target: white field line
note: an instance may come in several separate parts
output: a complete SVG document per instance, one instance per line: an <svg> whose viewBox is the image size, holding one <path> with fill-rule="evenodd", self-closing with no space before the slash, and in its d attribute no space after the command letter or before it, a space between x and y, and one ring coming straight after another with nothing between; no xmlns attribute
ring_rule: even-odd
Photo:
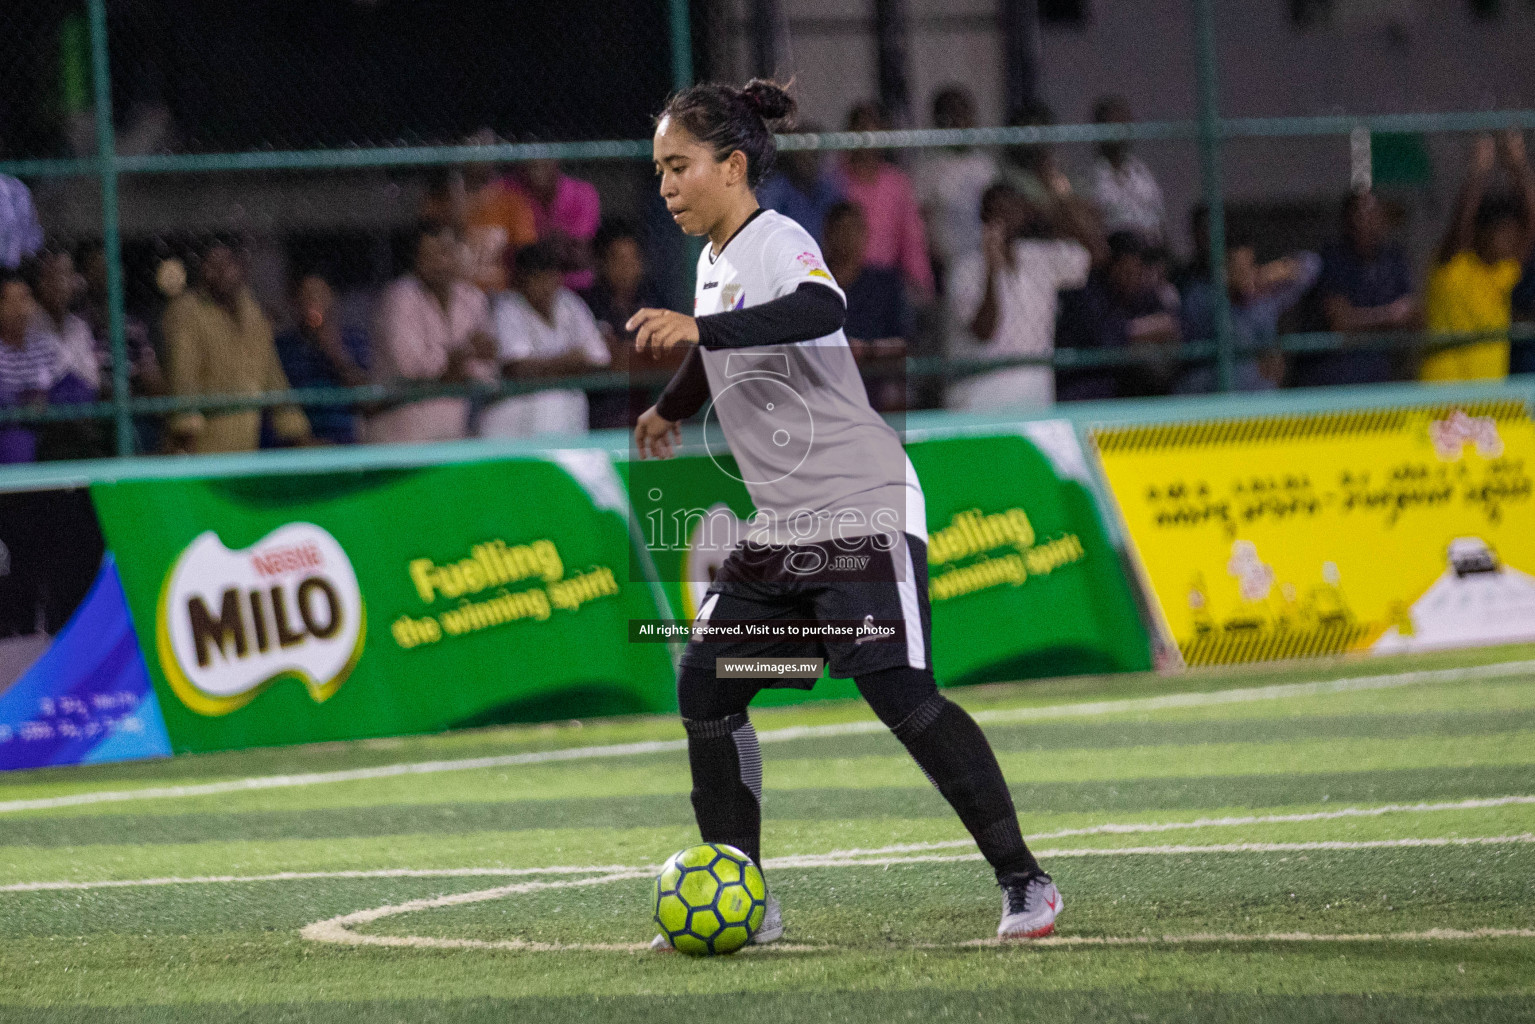
<svg viewBox="0 0 1535 1024"><path fill-rule="evenodd" d="M346 870L326 872L284 872L256 875L176 876L126 880L26 882L0 886L0 892L70 891L182 885L348 879L512 877L536 875L597 875L602 880L647 876L655 869L625 865L565 866L524 868L469 868ZM1402 838L1382 840L1248 843L1091 848L1037 849L1035 855L1041 858L1331 851L1396 848L1492 845L1535 843L1535 832L1512 835L1485 837ZM910 844L873 849L767 858L764 866L771 869L870 866L880 867L900 864L958 862L984 859L978 851L956 854L916 853ZM598 883L585 877L577 882L527 882L501 888L509 893Z"/></svg>
<svg viewBox="0 0 1535 1024"><path fill-rule="evenodd" d="M1141 834L1262 824L1299 823L1360 817L1365 818L1397 813L1417 813L1485 809L1507 806L1535 804L1535 795L1514 795L1492 798L1474 798L1452 802L1383 805L1374 807L1349 807L1326 811L1195 819L1191 821L1130 823L1114 823L1035 834L1026 837L1030 842L1079 836ZM973 846L973 839L895 845L871 850L850 849L829 851L825 856L855 857L860 855L962 848Z"/></svg>
<svg viewBox="0 0 1535 1024"><path fill-rule="evenodd" d="M413 937L400 937L361 935L350 930L353 926L396 915L451 906L481 902L536 890L590 886L625 880L653 877L654 869L630 868L582 879L549 882L531 881L472 892L409 901L398 905L387 905L339 916L309 925L301 930L301 937L313 941L358 945L413 945L434 944L439 940L408 941ZM562 945L509 940L497 947L530 950L554 950L570 948ZM626 950L634 948L631 944L605 945L579 946L583 949ZM440 941L451 948L476 940L445 939Z"/></svg>
<svg viewBox="0 0 1535 1024"><path fill-rule="evenodd" d="M573 880L524 882L478 891L410 901L341 915L306 926L299 933L305 940L343 945L426 948L470 948L527 951L641 951L648 943L547 943L517 939L494 941L430 937L359 934L351 928L401 914L476 903L543 889L583 887L651 877L654 869L635 867ZM1129 945L1190 942L1337 941L1416 941L1504 937L1535 938L1535 929L1483 929L1464 931L1442 930L1381 934L1235 933L1121 937L1066 936L1042 942L1047 945ZM1522 835L1475 838L1452 837L1358 842L1252 843L1200 847L1186 846L1039 851L1041 857L1287 852L1517 843L1535 843L1535 833ZM847 867L980 859L979 853L952 856L924 855L886 858L882 860L790 858L766 861L766 867ZM772 945L757 951L799 952L825 950L835 947L812 945ZM1000 944L994 939L932 945L923 948L948 948Z"/></svg>
<svg viewBox="0 0 1535 1024"><path fill-rule="evenodd" d="M1196 933L1180 935L1146 936L1088 936L1054 935L1041 939L1023 941L1030 946L1125 946L1200 943L1265 942L1401 942L1444 941L1497 938L1535 938L1535 929L1478 928L1469 930L1435 929L1413 932L1377 933L1305 933L1301 932L1248 934L1240 933ZM1017 940L991 938L951 944L948 948L955 946L989 947L1017 944Z"/></svg>
<svg viewBox="0 0 1535 1024"><path fill-rule="evenodd" d="M1447 837L1352 841L1264 842L1200 845L1175 845L1105 848L1041 849L1034 851L1039 859L1054 859L1092 857L1183 855L1238 853L1268 853L1346 851L1372 849L1521 844L1535 843L1535 832L1514 835L1483 837ZM958 862L984 859L978 851L960 854L908 854L892 856L838 857L811 855L766 860L765 867L788 868L809 868L854 866L885 866L914 863Z"/></svg>
<svg viewBox="0 0 1535 1024"><path fill-rule="evenodd" d="M521 868L482 867L478 868L412 869L408 868L271 873L258 875L170 876L145 879L89 881L41 881L0 885L0 893L198 884L271 882L296 880L508 876L548 874L577 874L629 870L623 866L560 866ZM1358 817L1374 817L1389 814L1471 810L1535 804L1535 795L1516 795L1492 798L1475 798L1453 802L1381 805L1374 807L1348 807L1322 812L1204 818L1183 822L1105 823L1101 825L1028 835L1029 842L1081 836L1151 834L1193 829L1237 827L1257 824L1300 823ZM790 858L798 861L853 858L972 847L973 839L892 845L873 849L842 849Z"/></svg>
<svg viewBox="0 0 1535 1024"><path fill-rule="evenodd" d="M1014 940L991 938L944 943L913 943L908 947L923 949L1098 947L1181 945L1179 944L1396 942L1457 941L1505 938L1535 938L1535 929L1480 928L1471 930L1435 929L1417 932L1377 933L1199 933L1152 936L1089 936L1053 935L1042 939ZM412 936L363 935L341 928L321 928L333 922L321 922L303 929L302 937L312 941L382 947L505 950L528 952L647 952L649 943L551 943L522 940L483 940ZM738 955L824 953L836 950L837 946L778 942L767 946L746 946Z"/></svg>
<svg viewBox="0 0 1535 1024"><path fill-rule="evenodd" d="M565 761L621 757L686 750L685 739L585 747L476 758L401 763L358 769L286 775L261 776L199 784L88 792L54 797L0 801L0 814L124 801L188 798L246 791L299 787L434 773L500 768ZM1219 705L1428 684L1485 680L1535 674L1535 660L1490 665L1353 677L1334 680L1118 700L975 712L973 718L982 723L1004 723ZM829 725L792 727L758 733L759 742L767 743L883 732L886 728L876 720Z"/></svg>
<svg viewBox="0 0 1535 1024"><path fill-rule="evenodd" d="M522 868L483 867L479 868L339 870L335 871L290 872L248 875L170 876L141 879L87 881L48 881L17 883L0 886L0 893L20 892L84 890L201 884L273 882L346 879L433 878L544 875L584 875L596 872L616 872L632 870L628 866L620 865L600 866L557 866Z"/></svg>

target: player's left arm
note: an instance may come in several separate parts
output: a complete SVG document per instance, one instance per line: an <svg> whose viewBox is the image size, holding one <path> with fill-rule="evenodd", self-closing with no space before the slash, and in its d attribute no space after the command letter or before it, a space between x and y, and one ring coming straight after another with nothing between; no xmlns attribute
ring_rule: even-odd
<svg viewBox="0 0 1535 1024"><path fill-rule="evenodd" d="M769 233L758 252L762 279L768 284L768 301L699 318L700 347L712 350L769 346L811 340L834 334L842 328L846 317L846 297L826 265L814 238L794 224Z"/></svg>
<svg viewBox="0 0 1535 1024"><path fill-rule="evenodd" d="M846 310L842 296L831 288L817 283L802 283L792 293L756 306L702 317L698 320L699 343L705 349L742 348L791 343L825 337L841 329L845 320Z"/></svg>
<svg viewBox="0 0 1535 1024"><path fill-rule="evenodd" d="M707 349L740 348L784 344L824 337L841 329L846 315L845 301L837 291L817 283L802 283L796 291L757 306L694 318L670 310L649 309L638 312L629 322L627 329L636 331L636 350L643 352L648 349L665 350L679 344L696 343Z"/></svg>

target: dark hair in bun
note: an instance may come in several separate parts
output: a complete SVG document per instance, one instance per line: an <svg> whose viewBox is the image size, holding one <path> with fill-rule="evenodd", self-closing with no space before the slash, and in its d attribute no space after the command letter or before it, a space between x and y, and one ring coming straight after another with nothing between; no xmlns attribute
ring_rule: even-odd
<svg viewBox="0 0 1535 1024"><path fill-rule="evenodd" d="M695 85L674 94L659 117L669 118L682 126L698 140L711 148L717 160L723 160L738 149L746 155L748 185L754 190L771 169L777 151L773 130L792 118L797 105L784 87L766 79L752 79L743 89L716 83Z"/></svg>
<svg viewBox="0 0 1535 1024"><path fill-rule="evenodd" d="M795 102L786 89L772 81L758 78L752 80L741 90L743 97L758 113L767 122L784 120L794 113L796 106Z"/></svg>

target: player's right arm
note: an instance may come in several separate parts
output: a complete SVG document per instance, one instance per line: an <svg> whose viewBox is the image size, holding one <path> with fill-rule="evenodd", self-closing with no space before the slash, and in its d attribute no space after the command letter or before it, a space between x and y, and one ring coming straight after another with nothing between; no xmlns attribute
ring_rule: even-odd
<svg viewBox="0 0 1535 1024"><path fill-rule="evenodd" d="M694 345L655 405L643 413L637 421L634 438L640 457L670 458L681 439L680 422L697 412L709 398L709 385L698 346Z"/></svg>
<svg viewBox="0 0 1535 1024"><path fill-rule="evenodd" d="M666 419L659 414L656 407L652 406L639 416L633 437L641 460L652 457L662 459L670 458L681 441L680 422Z"/></svg>

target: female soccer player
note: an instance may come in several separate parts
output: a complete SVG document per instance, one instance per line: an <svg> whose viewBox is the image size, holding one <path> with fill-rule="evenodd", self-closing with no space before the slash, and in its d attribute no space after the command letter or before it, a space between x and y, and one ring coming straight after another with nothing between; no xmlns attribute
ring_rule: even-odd
<svg viewBox="0 0 1535 1024"><path fill-rule="evenodd" d="M739 847L760 865L761 759L747 707L763 686L813 686L813 680L748 678L716 673L716 658L827 658L830 677L853 678L859 691L956 811L994 870L1004 894L999 936L1024 938L1048 935L1062 906L1060 894L1023 841L1012 799L990 745L972 718L938 691L932 670L924 497L898 434L872 409L844 333L845 298L810 234L789 218L760 208L753 191L771 167L776 145L770 125L790 117L794 101L775 83L755 79L743 89L717 84L696 85L673 96L656 122L652 155L667 209L684 232L710 241L699 258L694 316L643 308L627 323L641 352L693 346L658 402L639 417L634 436L641 457L670 458L683 421L709 401L756 508L747 537L730 552L708 589L694 622L802 620L900 624L895 642L860 639L719 641L691 637L683 655L677 695L688 740L693 805L703 840ZM773 897L754 942L773 942L784 933L778 901ZM658 934L654 948L670 945Z"/></svg>

